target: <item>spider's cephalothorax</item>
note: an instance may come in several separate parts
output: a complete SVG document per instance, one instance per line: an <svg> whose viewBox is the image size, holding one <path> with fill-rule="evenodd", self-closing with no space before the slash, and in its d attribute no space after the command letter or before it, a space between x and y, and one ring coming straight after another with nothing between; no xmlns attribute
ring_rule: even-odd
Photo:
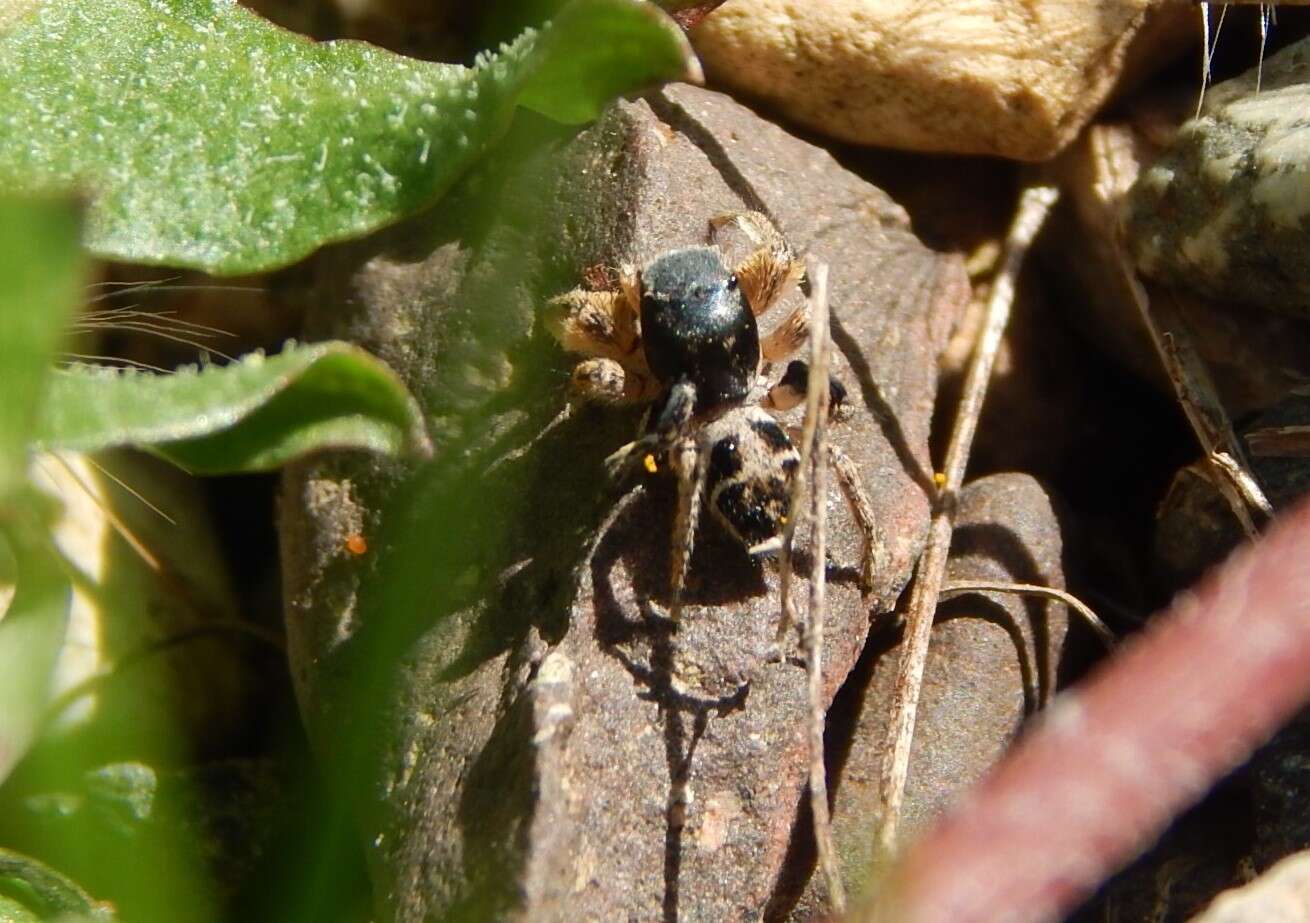
<svg viewBox="0 0 1310 923"><path fill-rule="evenodd" d="M650 262L641 273L640 325L643 345L651 373L659 380L671 383L685 378L695 386L698 408L705 409L728 402L743 400L750 393L758 373L761 353L757 325L737 279L725 265L718 251L707 246L672 251Z"/></svg>
<svg viewBox="0 0 1310 923"><path fill-rule="evenodd" d="M652 474L669 470L680 485L672 543L671 614L676 620L703 499L713 515L753 555L779 550L794 478L802 461L785 429L768 412L789 410L804 394L808 374L804 363L793 361L780 381L767 391L758 387L763 366L789 358L808 338L808 306L802 303L762 338L756 319L771 309L803 275L803 267L773 223L756 212L719 217L711 222L711 232L734 222L757 247L744 261L730 270L718 248L705 246L669 251L636 270L629 265L622 269L616 291L575 290L553 300L546 322L564 348L588 356L573 369L570 386L576 399L611 404L653 403L656 407L644 434L608 459L611 474L622 477L639 465ZM861 574L866 590L871 584L875 536L872 512L854 464L834 446L828 445L834 471L866 539ZM831 395L835 407L846 393L834 380Z"/></svg>

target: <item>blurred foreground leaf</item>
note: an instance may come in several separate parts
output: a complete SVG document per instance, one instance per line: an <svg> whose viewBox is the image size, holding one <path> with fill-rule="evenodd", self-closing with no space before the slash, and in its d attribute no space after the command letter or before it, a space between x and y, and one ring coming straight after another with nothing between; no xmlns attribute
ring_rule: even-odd
<svg viewBox="0 0 1310 923"><path fill-rule="evenodd" d="M64 641L72 592L71 580L52 546L29 535L29 524L23 523L13 530L0 531L0 595L11 596L0 620L0 780L4 779L31 746L40 728L53 692L53 671Z"/></svg>
<svg viewBox="0 0 1310 923"><path fill-rule="evenodd" d="M274 26L228 0L21 0L0 14L0 186L65 190L75 186L92 195L87 242L98 255L137 262L188 266L216 273L249 273L294 262L326 243L364 234L430 205L505 131L518 102L557 119L576 122L593 117L613 96L664 80L697 78L700 71L680 30L655 7L637 0L573 0L541 32L529 32L473 68L413 60L353 40L316 43Z"/></svg>
<svg viewBox="0 0 1310 923"><path fill-rule="evenodd" d="M77 212L70 202L53 200L28 201L0 198L0 373L5 398L0 401L0 500L26 479L27 444L37 415L56 346L80 297L82 259L78 244Z"/></svg>
<svg viewBox="0 0 1310 923"><path fill-rule="evenodd" d="M272 358L254 353L229 366L181 370L169 376L80 365L52 373L47 404L34 436L38 448L94 450L127 445L145 448L195 473L244 472L271 469L307 452L329 448L361 449L389 453L411 450L425 453L430 449L420 409L393 372L370 354L347 344L336 342L290 347Z"/></svg>
<svg viewBox="0 0 1310 923"><path fill-rule="evenodd" d="M109 921L115 918L106 907L98 903L74 882L35 859L4 849L0 849L0 923L23 923L46 920L75 921Z"/></svg>

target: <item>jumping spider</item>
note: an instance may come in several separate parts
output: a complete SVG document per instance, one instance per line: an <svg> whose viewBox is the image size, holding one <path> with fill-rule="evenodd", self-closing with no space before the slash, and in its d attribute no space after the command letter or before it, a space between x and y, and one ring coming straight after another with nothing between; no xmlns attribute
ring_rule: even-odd
<svg viewBox="0 0 1310 923"><path fill-rule="evenodd" d="M569 385L575 399L611 405L652 404L641 436L606 459L610 475L619 480L639 465L651 474L667 470L678 478L678 496L672 545L670 618L677 621L703 496L715 517L755 557L780 550L793 479L802 461L790 437L770 413L788 410L804 398L809 370L803 362L793 360L777 384L766 390L757 386L764 366L790 358L809 337L808 303L797 307L762 339L756 323L804 276L804 267L776 227L763 214L749 212L722 216L711 221L711 240L725 225L736 224L756 249L731 271L716 245L672 250L648 262L640 271L625 265L615 291L576 289L551 301L546 324L564 349L587 356L574 367ZM875 536L872 510L853 463L831 443L826 448L845 497L864 536L861 578L864 591L871 587ZM845 389L833 379L831 397L835 407L845 395Z"/></svg>

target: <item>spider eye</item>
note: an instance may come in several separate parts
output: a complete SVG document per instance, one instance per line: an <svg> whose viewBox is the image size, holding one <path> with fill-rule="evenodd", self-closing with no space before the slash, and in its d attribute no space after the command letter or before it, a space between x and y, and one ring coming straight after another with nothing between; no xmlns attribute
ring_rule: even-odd
<svg viewBox="0 0 1310 923"><path fill-rule="evenodd" d="M727 289L730 291L736 290L738 286L738 278L736 274L729 275L727 282Z"/></svg>

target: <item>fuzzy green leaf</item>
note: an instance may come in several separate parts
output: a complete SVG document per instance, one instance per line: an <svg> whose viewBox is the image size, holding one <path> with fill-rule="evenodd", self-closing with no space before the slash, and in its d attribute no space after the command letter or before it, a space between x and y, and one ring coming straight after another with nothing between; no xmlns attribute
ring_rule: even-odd
<svg viewBox="0 0 1310 923"><path fill-rule="evenodd" d="M699 63L689 50L682 33L660 9L651 3L615 3L610 0L575 0L564 7L539 37L536 67L529 73L518 103L562 123L577 124L597 118L606 103L625 92L675 78L699 83L702 78Z"/></svg>
<svg viewBox="0 0 1310 923"><path fill-rule="evenodd" d="M80 189L91 196L87 244L98 255L130 261L191 267L224 274L265 270L298 260L325 243L358 236L431 205L505 130L519 101L558 119L586 120L614 95L662 80L697 77L698 67L680 30L653 7L638 0L573 0L552 23L468 68L409 59L353 40L315 43L274 26L227 0L16 0L7 11L0 6L0 188Z"/></svg>
<svg viewBox="0 0 1310 923"><path fill-rule="evenodd" d="M28 440L37 415L56 347L80 298L83 262L78 245L79 228L76 211L68 201L0 199L0 373L3 377L4 398L0 402L0 499L25 481Z"/></svg>
<svg viewBox="0 0 1310 923"><path fill-rule="evenodd" d="M28 856L5 849L0 849L0 923L24 923L41 920L62 920L111 921L114 917L108 907L95 901L75 882L46 865Z"/></svg>
<svg viewBox="0 0 1310 923"><path fill-rule="evenodd" d="M52 374L46 408L36 430L37 447L91 450L128 445L146 448L192 472L210 474L271 469L307 452L328 448L349 448L394 453L407 450L425 453L430 450L420 409L393 372L365 351L341 342L289 348L270 358L254 353L229 366L182 370L167 376L78 365Z"/></svg>

